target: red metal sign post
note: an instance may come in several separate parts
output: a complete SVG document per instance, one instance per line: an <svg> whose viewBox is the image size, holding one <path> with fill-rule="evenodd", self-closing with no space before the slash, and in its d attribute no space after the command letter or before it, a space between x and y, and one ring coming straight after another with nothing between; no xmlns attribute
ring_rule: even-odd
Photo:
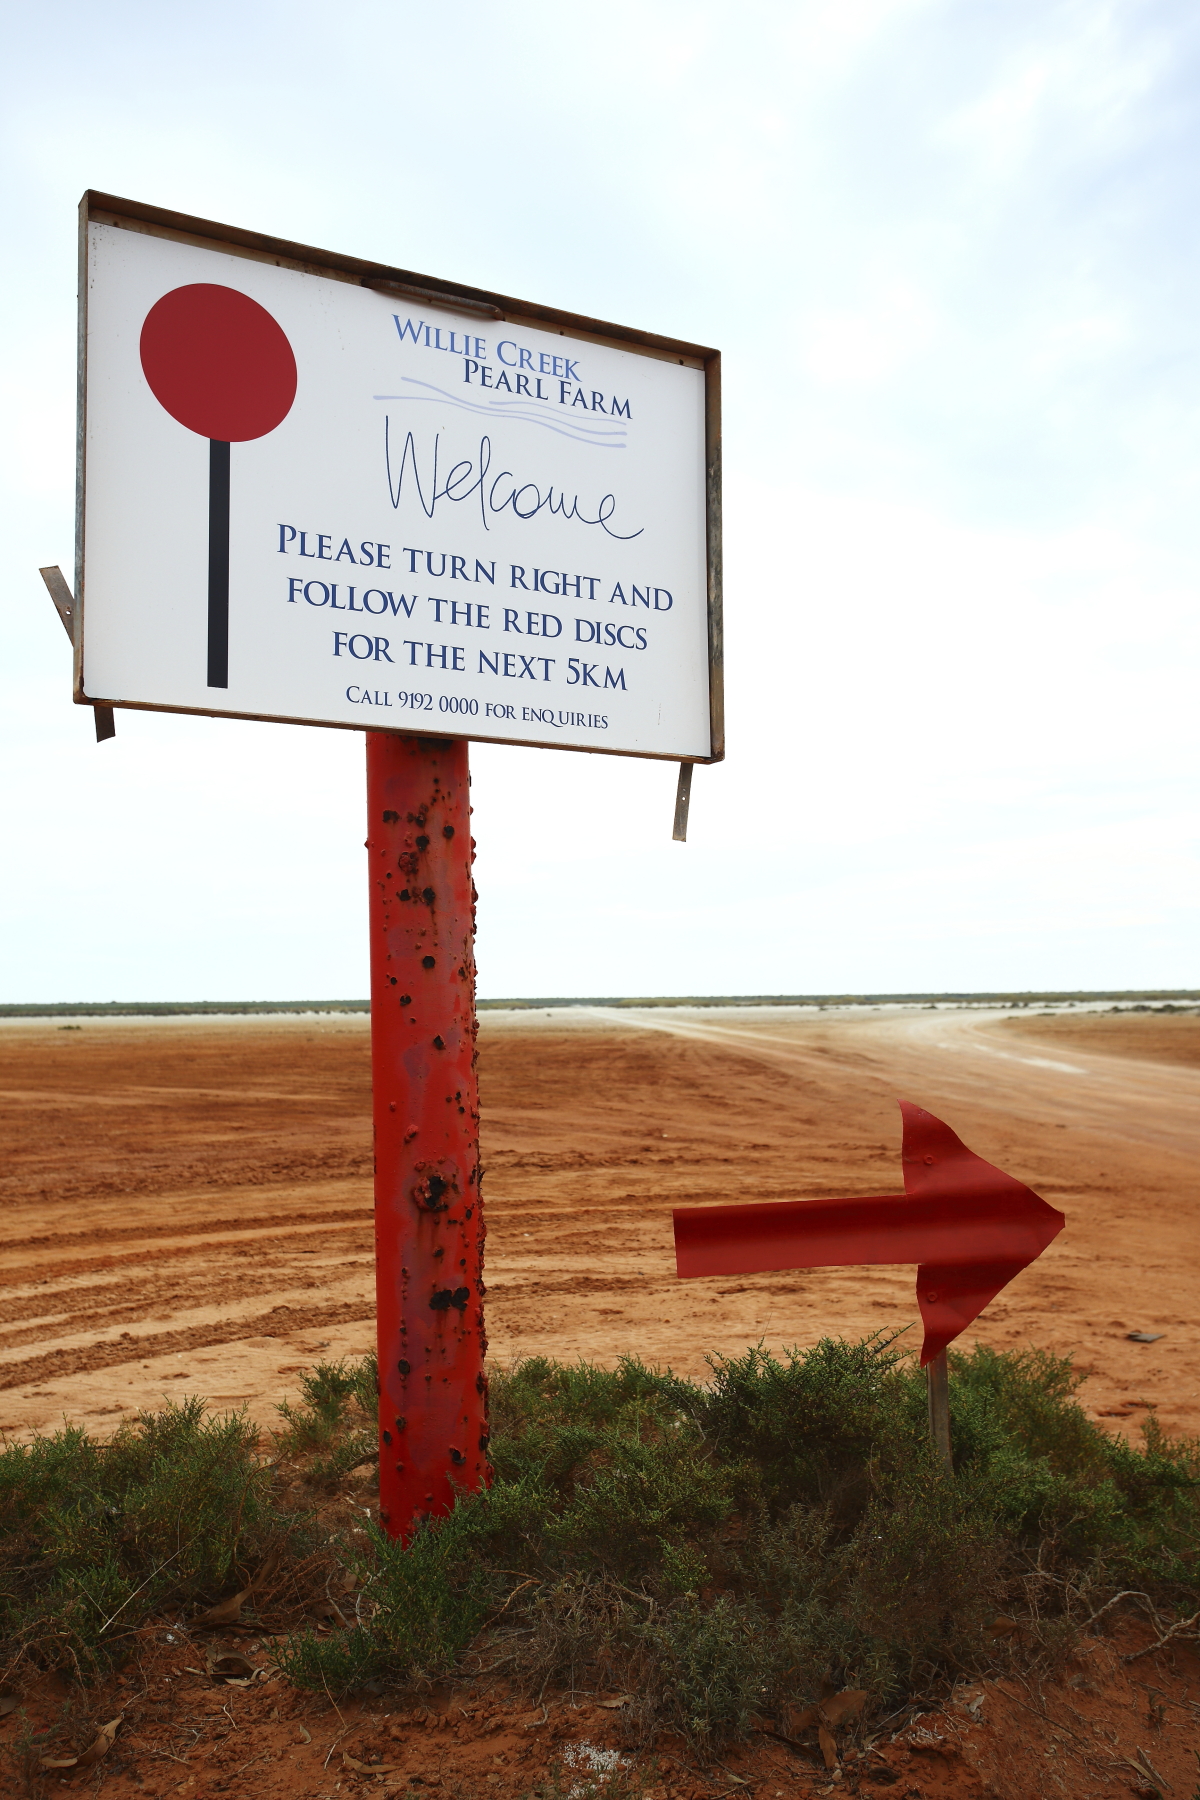
<svg viewBox="0 0 1200 1800"><path fill-rule="evenodd" d="M450 1511L457 1491L477 1489L489 1480L482 1265L484 1235L480 1186L475 997L474 920L467 741L367 733L367 764L378 1345L380 1389L380 1518L392 1537L408 1537L424 1517Z"/></svg>
<svg viewBox="0 0 1200 1800"><path fill-rule="evenodd" d="M829 1266L917 1263L917 1299L925 1330L920 1362L930 1369L930 1405L932 1434L948 1460L949 1449L945 1383L945 1350L1013 1277L1039 1256L1064 1226L1065 1218L1022 1183L972 1153L948 1126L917 1105L900 1101L903 1118L902 1167L905 1193L874 1197L676 1209L673 1213L678 1273L683 1278Z"/></svg>

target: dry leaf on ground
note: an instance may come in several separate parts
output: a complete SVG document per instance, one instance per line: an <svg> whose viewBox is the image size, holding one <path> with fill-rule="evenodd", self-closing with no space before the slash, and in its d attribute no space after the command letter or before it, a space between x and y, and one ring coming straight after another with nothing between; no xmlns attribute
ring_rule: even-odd
<svg viewBox="0 0 1200 1800"><path fill-rule="evenodd" d="M784 1708L784 1718L789 1736L796 1737L805 1732L839 1729L862 1712L867 1698L867 1691L850 1689L828 1696L819 1703L807 1705L801 1708L791 1707Z"/></svg>
<svg viewBox="0 0 1200 1800"><path fill-rule="evenodd" d="M393 1772L401 1766L399 1764L367 1763L357 1760L347 1752L343 1752L343 1763L351 1770L357 1773L368 1774L377 1774Z"/></svg>
<svg viewBox="0 0 1200 1800"><path fill-rule="evenodd" d="M267 1557L257 1573L246 1588L209 1608L192 1622L194 1626L230 1624L239 1622L242 1607L273 1580L281 1563L283 1552L281 1547L277 1547Z"/></svg>
<svg viewBox="0 0 1200 1800"><path fill-rule="evenodd" d="M821 1701L818 1710L819 1718L829 1729L836 1730L860 1714L866 1702L867 1694L865 1690L843 1690Z"/></svg>
<svg viewBox="0 0 1200 1800"><path fill-rule="evenodd" d="M213 1626L239 1622L242 1607L252 1596L254 1590L251 1586L215 1605L200 1615L192 1622L194 1627L209 1625Z"/></svg>
<svg viewBox="0 0 1200 1800"><path fill-rule="evenodd" d="M214 1654L210 1652L207 1661L208 1671L213 1680L226 1685L249 1685L256 1680L258 1672L253 1664L245 1657L237 1653Z"/></svg>
<svg viewBox="0 0 1200 1800"><path fill-rule="evenodd" d="M112 1745L124 1716L119 1715L101 1728L90 1746L78 1755L63 1757L42 1757L41 1766L48 1769L67 1769L82 1770L90 1768L104 1756Z"/></svg>
<svg viewBox="0 0 1200 1800"><path fill-rule="evenodd" d="M272 1581L278 1572L283 1560L285 1546L277 1545L267 1556L250 1583L252 1591L259 1592Z"/></svg>

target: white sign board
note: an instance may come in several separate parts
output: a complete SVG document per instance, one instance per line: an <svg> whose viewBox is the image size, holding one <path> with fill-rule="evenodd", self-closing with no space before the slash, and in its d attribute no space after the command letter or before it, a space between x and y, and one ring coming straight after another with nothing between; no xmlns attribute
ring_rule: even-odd
<svg viewBox="0 0 1200 1800"><path fill-rule="evenodd" d="M81 509L76 697L79 701L697 760L721 756L715 353L637 334L393 272L92 195L83 203Z"/></svg>

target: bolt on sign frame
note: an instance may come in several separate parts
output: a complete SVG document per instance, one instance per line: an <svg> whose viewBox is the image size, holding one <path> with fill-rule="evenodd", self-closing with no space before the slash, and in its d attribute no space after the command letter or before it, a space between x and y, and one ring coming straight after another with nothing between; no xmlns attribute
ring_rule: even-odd
<svg viewBox="0 0 1200 1800"><path fill-rule="evenodd" d="M489 1479L475 1038L474 902L467 742L475 740L664 759L682 765L675 835L681 837L692 765L723 758L720 355L708 348L91 191L80 202L79 405L73 695L79 704L199 713L366 731L382 1522L397 1537Z"/></svg>

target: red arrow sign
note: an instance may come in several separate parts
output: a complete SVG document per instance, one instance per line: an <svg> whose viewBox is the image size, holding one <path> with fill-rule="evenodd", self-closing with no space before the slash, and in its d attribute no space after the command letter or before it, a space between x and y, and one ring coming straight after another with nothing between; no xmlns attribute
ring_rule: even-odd
<svg viewBox="0 0 1200 1800"><path fill-rule="evenodd" d="M950 1128L920 1107L901 1100L903 1123L902 1169L905 1193L874 1197L684 1208L673 1211L678 1275L684 1278L842 1265L917 1263L917 1298L925 1329L920 1365L926 1365L978 1316L998 1292L1047 1248L1066 1220L1028 1187L971 1152Z"/></svg>

